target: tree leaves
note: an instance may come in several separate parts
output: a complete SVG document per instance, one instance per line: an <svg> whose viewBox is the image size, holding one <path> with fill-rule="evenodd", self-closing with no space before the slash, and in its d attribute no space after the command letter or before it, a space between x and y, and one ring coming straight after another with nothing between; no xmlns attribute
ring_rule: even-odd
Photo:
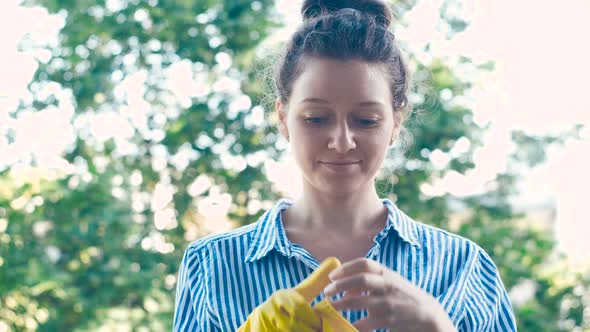
<svg viewBox="0 0 590 332"><path fill-rule="evenodd" d="M70 168L52 173L38 166L20 183L14 169L0 171L0 320L16 330L65 331L98 330L102 325L163 330L171 328L175 278L183 250L187 243L205 234L204 217L197 204L214 191L232 196L228 216L236 226L252 223L261 213L265 203L274 201L279 196L266 179L261 159L278 158L280 151L268 125L253 125L252 117L268 99L266 81L257 79L257 64L270 65L273 59L256 57L255 48L278 26L271 0L127 1L71 1L39 0L24 3L42 5L52 13L59 13L66 21L49 61L40 64L31 84L32 104L22 103L20 110L43 110L51 105L61 106L54 95L45 96L39 91L49 83L71 92L77 138L62 156ZM520 330L564 331L573 326L587 326L583 319L583 295L588 293L588 276L573 276L562 270L547 275L545 266L560 261L552 256L555 241L547 232L532 228L509 205L519 176L518 172L499 174L485 193L472 197L428 196L421 187L450 172L465 173L474 167L473 152L481 143L482 129L473 122L472 110L458 101L466 95L472 84L439 58L426 66L413 59L416 78L427 77L415 88L416 110L407 123L414 141L406 155L395 149L396 168L376 183L381 195L391 197L405 213L420 221L449 229L477 242L492 255L509 290L528 280L535 285L535 293L516 310ZM512 161L531 166L543 161L547 145L561 142L559 137L534 137L515 132L514 139L519 147ZM88 127L92 115L112 112L134 125L132 137L97 139ZM167 84L168 70L182 61L191 79L173 87ZM444 14L452 30L463 29L465 25L448 1ZM247 109L232 109L232 102L244 95L251 101ZM400 14L414 5L414 1L398 2ZM231 64L224 67L219 64L220 53L231 58ZM121 86L135 80L142 81L134 88L125 91ZM433 163L433 156L445 156L447 163ZM200 178L211 182L202 188L195 181ZM185 100L180 100L179 89L187 89ZM566 276L573 277L568 282L558 282Z"/></svg>

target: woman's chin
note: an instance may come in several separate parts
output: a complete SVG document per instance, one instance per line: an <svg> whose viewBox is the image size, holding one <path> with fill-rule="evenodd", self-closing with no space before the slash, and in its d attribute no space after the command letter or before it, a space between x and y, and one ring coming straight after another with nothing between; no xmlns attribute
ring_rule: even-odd
<svg viewBox="0 0 590 332"><path fill-rule="evenodd" d="M357 195L363 190L363 186L358 183L347 183L347 181L342 181L338 183L323 184L320 188L320 190L323 194L335 197L342 197L346 196Z"/></svg>

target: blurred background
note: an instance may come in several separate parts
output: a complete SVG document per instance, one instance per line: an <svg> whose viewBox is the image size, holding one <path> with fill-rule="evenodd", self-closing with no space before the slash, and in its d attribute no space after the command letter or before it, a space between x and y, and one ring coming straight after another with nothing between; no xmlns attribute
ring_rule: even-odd
<svg viewBox="0 0 590 332"><path fill-rule="evenodd" d="M286 143L273 129L269 69L282 45L299 23L300 0L201 0L197 1L125 0L69 1L47 0L1 0L0 9L0 331L156 331L171 330L177 270L186 245L203 236L253 222L280 197L295 197L301 186ZM377 183L381 196L390 198L412 218L461 234L480 244L496 261L514 306L520 331L590 331L590 213L588 208L590 181L590 108L587 102L590 70L588 38L590 2L569 0L555 2L492 0L400 0L391 2L398 16L393 29L413 72L412 101L416 110L406 124L414 139L407 152L394 148Z"/></svg>

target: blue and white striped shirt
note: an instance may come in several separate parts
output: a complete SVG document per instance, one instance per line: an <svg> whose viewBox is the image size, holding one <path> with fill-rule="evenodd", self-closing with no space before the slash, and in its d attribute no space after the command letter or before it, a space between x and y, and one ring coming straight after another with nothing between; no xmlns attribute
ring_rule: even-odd
<svg viewBox="0 0 590 332"><path fill-rule="evenodd" d="M215 331L234 332L247 318L251 311L266 300L276 290L294 287L321 264L304 248L288 240L281 219L281 211L291 206L293 202L283 198L271 209L265 212L257 222L220 234L208 235L190 244L185 251L178 274L173 331ZM413 221L401 211L389 199L381 199L389 211L386 226L374 239L374 244L366 256L396 271L416 285L430 293L440 302L459 331L517 331L512 308L496 267L488 255L476 244L469 240L434 227ZM368 311L347 310L340 313L352 323L366 316ZM326 296L322 293L311 303L312 307ZM336 299L342 298L342 293L332 297Z"/></svg>

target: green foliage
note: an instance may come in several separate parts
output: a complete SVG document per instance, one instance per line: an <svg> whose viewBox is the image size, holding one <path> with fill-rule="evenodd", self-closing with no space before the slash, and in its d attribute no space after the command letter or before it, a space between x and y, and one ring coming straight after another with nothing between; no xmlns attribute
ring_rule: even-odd
<svg viewBox="0 0 590 332"><path fill-rule="evenodd" d="M61 106L52 95L46 98L39 92L50 83L58 83L60 87L71 92L76 113L73 118L88 122L87 114L119 110L131 103L130 97L117 95L115 88L134 74L144 72L148 77L142 97L151 104L145 127L135 125L135 134L124 142L117 139L100 140L88 135L81 129L76 140L63 157L75 167L73 173L56 172L51 176L39 168L31 168L38 180L33 189L28 174L23 185L15 185L19 171L4 171L1 178L5 184L0 209L7 224L1 243L0 319L16 330L64 331L94 330L104 324L116 324L133 329L142 326L155 330L170 330L177 270L185 244L205 233L198 226L199 215L195 205L197 197L190 196L187 188L198 175L207 175L213 183L240 200L230 211L235 220L252 220L244 207L254 197L242 194L253 188L259 200L274 197L269 184L261 181L263 174L259 163L252 162L238 172L223 163L217 146L231 135L234 139L228 149L231 155L254 156L268 145L260 128L246 128L244 108L233 118L227 111L234 96L221 91L211 91L199 97L192 97L188 108L171 98L172 92L163 79L167 70L181 61L188 61L212 83L226 75L240 81L239 72L249 64L245 59L274 26L271 1L232 1L122 1L119 8L110 7L103 1L35 1L28 4L41 4L52 13L58 13L66 20L60 34L60 43L47 62L41 63L30 86L35 99L21 108L41 111L49 105ZM157 208L150 199L157 186L164 184L173 187L172 200ZM188 145L199 157L190 157L186 164L173 163L173 158ZM172 211L175 221L159 225L153 222L157 214ZM224 53L235 59L229 69L221 69L216 55ZM126 143L135 146L135 152L125 152L122 148ZM202 144L198 139L203 136L212 140L211 144ZM164 165L154 162L164 153ZM23 206L14 205L14 201L30 202ZM272 157L273 149L265 152Z"/></svg>
<svg viewBox="0 0 590 332"><path fill-rule="evenodd" d="M183 250L187 243L206 233L197 203L216 191L229 194L233 199L228 216L239 226L255 221L263 210L253 211L247 207L274 200L279 196L265 179L262 161L279 156L275 135L266 126L252 123L252 113L265 99L265 88L252 69L254 64L268 60L255 57L254 49L278 26L271 0L127 1L80 1L30 0L27 5L39 4L65 18L58 45L47 62L41 62L30 86L34 101L22 104L18 111L42 111L49 105L62 106L56 97L39 92L51 82L72 93L75 112L73 122L91 121L90 115L114 111L121 114L135 101L117 92L122 83L144 72L146 78L141 94L146 110L145 123L128 118L134 133L126 139L94 137L85 126L76 128L77 138L62 157L73 167L66 172L20 163L0 172L0 318L11 330L68 331L98 330L101 326L115 326L129 329L170 330L172 321L175 278ZM393 178L382 178L376 182L381 195L388 195L413 218L451 230L476 241L494 257L508 290L527 282L534 284L534 294L516 308L520 331L569 331L576 327L589 328L583 318L584 298L588 293L589 277L561 269L547 270L547 266L558 265L560 258L553 257L554 241L548 233L530 227L509 205L519 175L517 171L500 174L485 194L466 198L425 195L420 187L450 172L464 173L474 167L473 152L481 143L482 129L472 122L472 111L460 101L468 92L471 82L459 80L443 58L424 65L412 58L416 77L430 77L418 90L417 110L407 123L414 139L405 159L400 159ZM532 166L544 160L544 147L560 142L560 137L534 137L515 132L514 140L520 147L512 158L513 162ZM205 86L221 88L196 91L187 98L178 97L166 83L169 68L187 62L191 77ZM449 25L449 37L469 24L453 14L456 2L446 1L441 15ZM430 162L433 152L451 156L443 168ZM240 90L226 90L220 80L229 78L240 83ZM170 197L154 198L162 187L170 188ZM401 13L414 6L411 0L398 3ZM195 179L207 179L212 183L195 189ZM235 106L236 100L246 96L250 105ZM467 142L467 149L455 148ZM9 131L9 143L15 138Z"/></svg>

